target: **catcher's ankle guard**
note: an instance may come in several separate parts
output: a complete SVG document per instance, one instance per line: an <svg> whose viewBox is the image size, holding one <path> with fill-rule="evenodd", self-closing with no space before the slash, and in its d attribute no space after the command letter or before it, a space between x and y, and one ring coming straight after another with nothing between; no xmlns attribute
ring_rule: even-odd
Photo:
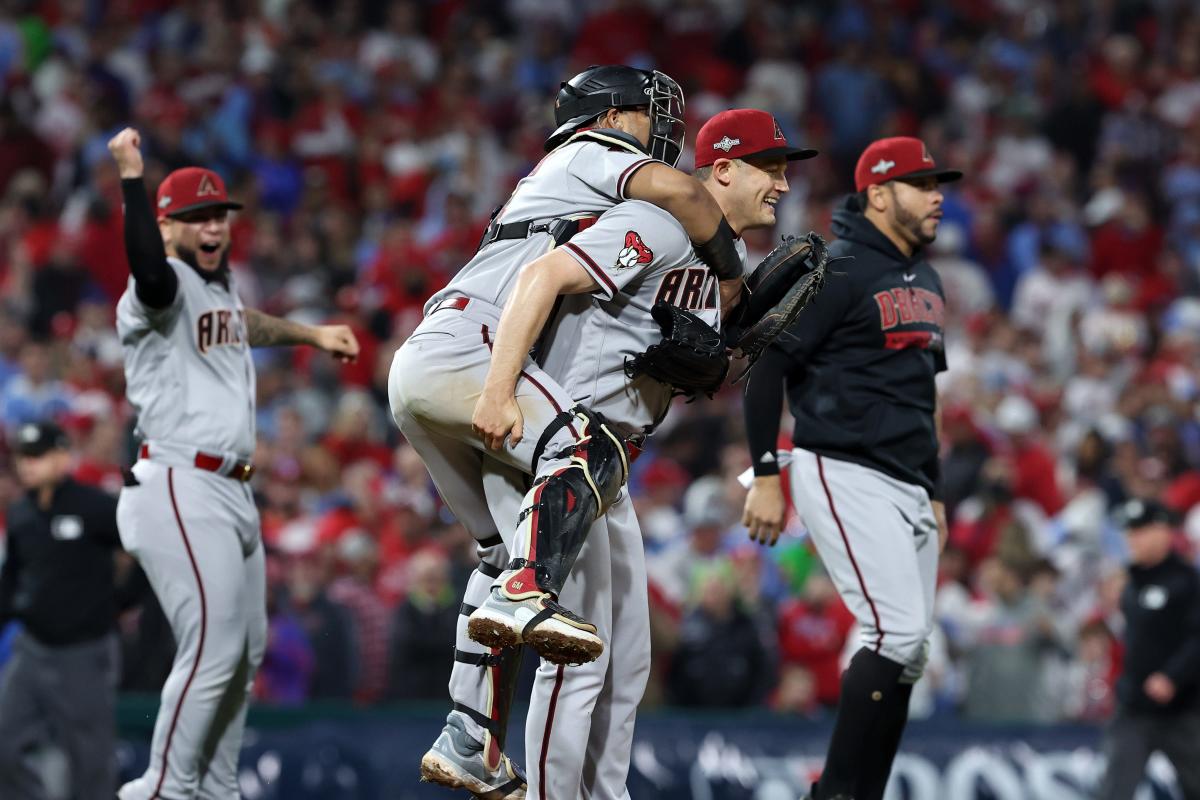
<svg viewBox="0 0 1200 800"><path fill-rule="evenodd" d="M549 475L537 478L519 517L519 525L529 525L530 559L514 559L508 569L532 570L537 588L557 597L583 545L590 527L615 501L629 474L629 448L624 439L607 425L601 416L579 406L572 410L580 427L580 437L572 446L558 454L558 458L569 457L570 463ZM504 593L512 599L518 599L513 593L525 594L527 581L517 581L523 585L516 588L511 578L503 584Z"/></svg>

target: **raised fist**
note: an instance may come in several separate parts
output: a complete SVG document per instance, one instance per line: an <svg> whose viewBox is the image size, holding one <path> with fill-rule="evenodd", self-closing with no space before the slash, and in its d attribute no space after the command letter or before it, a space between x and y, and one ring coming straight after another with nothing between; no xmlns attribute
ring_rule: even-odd
<svg viewBox="0 0 1200 800"><path fill-rule="evenodd" d="M116 163L121 178L142 178L144 167L140 150L140 134L134 128L128 127L121 131L108 142L108 148Z"/></svg>

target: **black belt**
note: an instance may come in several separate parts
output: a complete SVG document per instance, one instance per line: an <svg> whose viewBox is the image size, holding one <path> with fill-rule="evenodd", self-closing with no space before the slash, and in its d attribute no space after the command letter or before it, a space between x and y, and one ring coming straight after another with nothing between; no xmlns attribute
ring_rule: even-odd
<svg viewBox="0 0 1200 800"><path fill-rule="evenodd" d="M501 224L494 221L487 226L480 243L479 250L496 241L528 238L535 233L550 233L557 247L571 239L574 235L592 225L596 220L595 216L576 219L526 220Z"/></svg>

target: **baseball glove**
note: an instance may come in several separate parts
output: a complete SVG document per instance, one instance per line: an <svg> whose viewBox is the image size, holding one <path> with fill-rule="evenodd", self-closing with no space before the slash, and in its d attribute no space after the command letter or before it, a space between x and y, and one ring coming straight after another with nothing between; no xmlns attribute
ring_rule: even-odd
<svg viewBox="0 0 1200 800"><path fill-rule="evenodd" d="M732 382L740 381L748 372L767 346L787 328L823 287L829 262L826 243L817 233L811 232L803 236L786 236L746 279L749 297L743 301L737 321L729 330L730 347L734 355L746 358L745 366Z"/></svg>
<svg viewBox="0 0 1200 800"><path fill-rule="evenodd" d="M721 385L728 371L729 359L721 334L695 315L665 301L657 301L650 311L663 333L663 340L625 362L625 374L631 378L646 375L670 385L680 393L694 397L700 392L711 396Z"/></svg>

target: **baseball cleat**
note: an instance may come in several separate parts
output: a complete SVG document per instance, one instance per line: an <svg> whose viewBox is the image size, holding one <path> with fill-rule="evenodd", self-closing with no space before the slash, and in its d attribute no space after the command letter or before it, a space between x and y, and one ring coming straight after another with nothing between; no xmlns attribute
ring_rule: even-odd
<svg viewBox="0 0 1200 800"><path fill-rule="evenodd" d="M527 593L519 599L509 599L498 586L492 589L486 601L471 614L468 623L468 636L473 640L490 648L505 648L524 643L536 651L540 657L554 664L571 665L592 662L603 652L604 647L595 627L557 603L548 592Z"/></svg>
<svg viewBox="0 0 1200 800"><path fill-rule="evenodd" d="M452 789L464 789L480 800L523 800L526 796L526 778L522 770L506 756L502 755L496 769L491 769L486 765L484 745L469 735L459 717L452 713L438 738L421 759L420 772L421 781L433 783Z"/></svg>

